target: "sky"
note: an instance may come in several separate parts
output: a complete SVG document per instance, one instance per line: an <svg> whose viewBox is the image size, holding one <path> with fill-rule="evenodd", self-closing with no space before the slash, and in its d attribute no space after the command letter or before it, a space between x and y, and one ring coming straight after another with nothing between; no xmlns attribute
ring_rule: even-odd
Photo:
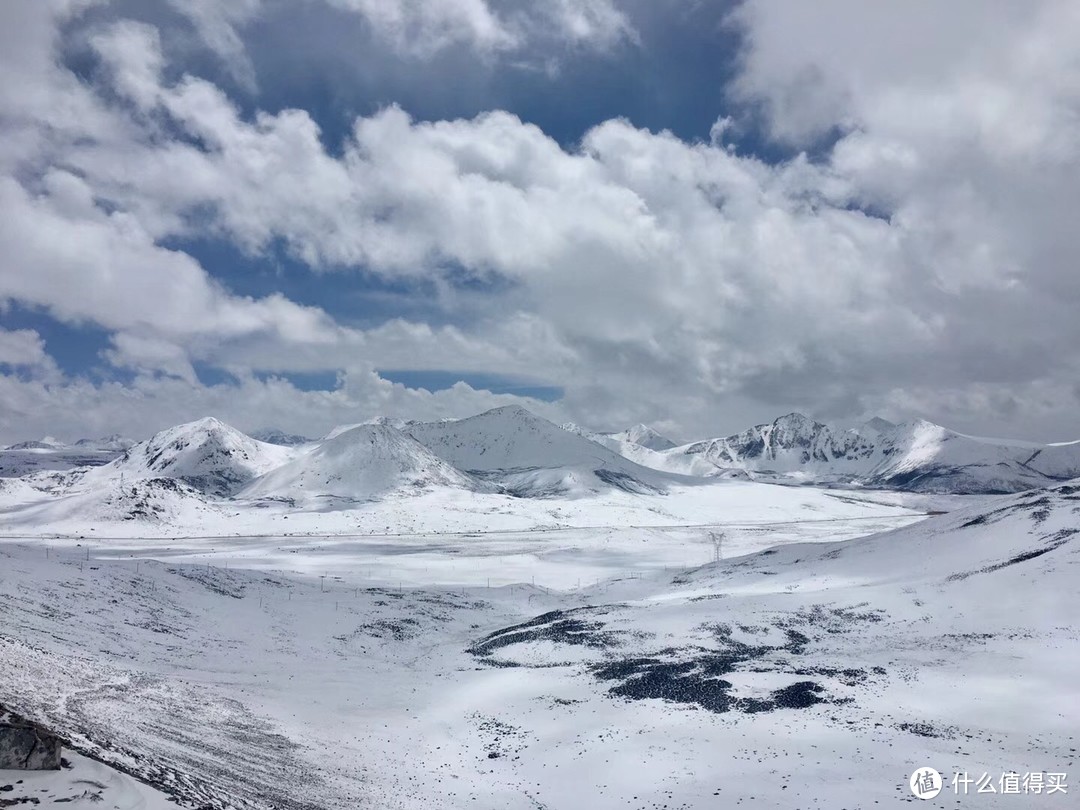
<svg viewBox="0 0 1080 810"><path fill-rule="evenodd" d="M1080 227L1080 4L1066 0L867 3L857 0L546 0L7 0L0 5L0 441L124 434L138 439L173 424L212 414L244 430L274 427L311 436L377 415L424 419L459 417L515 402L551 419L607 431L645 422L680 441L731 433L795 410L829 422L924 418L969 434L1049 441L1080 439Z"/></svg>

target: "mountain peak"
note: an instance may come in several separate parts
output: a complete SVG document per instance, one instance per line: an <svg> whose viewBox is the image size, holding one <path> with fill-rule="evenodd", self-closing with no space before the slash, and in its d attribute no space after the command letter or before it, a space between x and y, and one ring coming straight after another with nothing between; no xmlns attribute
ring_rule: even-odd
<svg viewBox="0 0 1080 810"><path fill-rule="evenodd" d="M183 423L177 427L178 429L196 431L200 430L209 431L219 431L223 430L239 432L234 428L214 416L206 416L187 423Z"/></svg>
<svg viewBox="0 0 1080 810"><path fill-rule="evenodd" d="M95 475L121 474L134 478L159 477L177 478L209 494L228 495L253 477L288 460L292 453L289 449L257 441L215 417L206 417L162 430L149 439L132 446L118 459L94 471Z"/></svg>
<svg viewBox="0 0 1080 810"><path fill-rule="evenodd" d="M674 442L647 425L639 423L619 433L613 434L612 438L629 442L656 451L668 450L676 446Z"/></svg>
<svg viewBox="0 0 1080 810"><path fill-rule="evenodd" d="M312 451L270 471L247 486L242 493L244 497L334 497L352 500L364 500L393 491L405 489L416 490L434 486L447 486L462 489L483 490L485 485L447 463L410 436L387 424L362 424L348 429L325 441Z"/></svg>
<svg viewBox="0 0 1080 810"><path fill-rule="evenodd" d="M56 450L65 449L67 445L51 436L46 436L40 439L24 441L11 445L3 449L12 450Z"/></svg>
<svg viewBox="0 0 1080 810"><path fill-rule="evenodd" d="M863 423L860 428L879 433L885 433L895 429L898 425L881 417L875 416Z"/></svg>
<svg viewBox="0 0 1080 810"><path fill-rule="evenodd" d="M295 446L308 443L312 440L308 438L297 434L291 434L276 428L264 428L248 434L253 438L259 441L282 446Z"/></svg>
<svg viewBox="0 0 1080 810"><path fill-rule="evenodd" d="M506 416L519 418L536 419L540 418L527 409L520 405L514 404L509 405L500 406L481 413L478 417L491 416Z"/></svg>
<svg viewBox="0 0 1080 810"><path fill-rule="evenodd" d="M791 412L775 419L773 425L777 426L792 427L817 426L822 424L800 412Z"/></svg>

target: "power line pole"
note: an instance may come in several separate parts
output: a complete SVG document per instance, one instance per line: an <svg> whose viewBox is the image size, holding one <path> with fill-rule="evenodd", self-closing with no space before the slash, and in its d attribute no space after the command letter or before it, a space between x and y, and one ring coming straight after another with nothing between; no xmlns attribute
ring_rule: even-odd
<svg viewBox="0 0 1080 810"><path fill-rule="evenodd" d="M724 532L710 532L710 538L712 542L714 550L714 563L719 563L722 559L722 542L724 538Z"/></svg>

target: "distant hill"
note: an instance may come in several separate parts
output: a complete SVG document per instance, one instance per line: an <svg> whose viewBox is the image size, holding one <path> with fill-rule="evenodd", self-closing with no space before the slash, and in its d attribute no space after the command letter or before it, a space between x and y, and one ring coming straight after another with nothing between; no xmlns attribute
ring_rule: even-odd
<svg viewBox="0 0 1080 810"><path fill-rule="evenodd" d="M335 498L360 501L397 491L414 491L436 487L447 487L490 492L492 487L453 467L414 439L387 425L362 425L347 430L323 442L313 450L255 479L240 494L246 498Z"/></svg>
<svg viewBox="0 0 1080 810"><path fill-rule="evenodd" d="M738 469L765 480L885 487L926 492L969 493L1007 493L1051 485L1080 475L1080 442L1047 445L967 436L920 419L897 425L877 418L855 428L834 428L795 412L728 437L695 442L660 453L647 459L658 468L695 475L712 476Z"/></svg>
<svg viewBox="0 0 1080 810"><path fill-rule="evenodd" d="M635 463L609 448L562 428L518 406L506 406L461 420L407 425L407 432L434 453L460 469L501 484L514 494L528 497L583 494L611 488L644 493L661 493L672 481L671 477Z"/></svg>
<svg viewBox="0 0 1080 810"><path fill-rule="evenodd" d="M273 428L266 428L260 430L254 431L249 434L251 438L267 443L282 446L292 447L309 443L313 440L297 434L292 434Z"/></svg>
<svg viewBox="0 0 1080 810"><path fill-rule="evenodd" d="M85 476L84 483L91 484L124 478L130 481L153 478L177 479L204 494L217 497L229 496L256 477L290 460L294 454L292 449L258 441L211 416L160 431L148 440L135 444L114 461L90 471Z"/></svg>

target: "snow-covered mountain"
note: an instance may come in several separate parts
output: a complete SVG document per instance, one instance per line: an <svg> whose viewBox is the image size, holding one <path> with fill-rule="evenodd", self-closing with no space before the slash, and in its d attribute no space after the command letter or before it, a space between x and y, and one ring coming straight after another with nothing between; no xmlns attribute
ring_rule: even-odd
<svg viewBox="0 0 1080 810"><path fill-rule="evenodd" d="M657 471L635 463L609 448L560 427L518 406L505 406L462 420L407 425L404 430L434 453L460 469L499 483L512 493L524 496L550 496L564 494L583 494L613 487L633 492L661 492L671 479Z"/></svg>
<svg viewBox="0 0 1080 810"><path fill-rule="evenodd" d="M113 434L108 436L96 438L83 438L76 441L73 446L74 448L100 451L105 452L113 452L120 453L133 446L136 442L132 439L127 438L118 434Z"/></svg>
<svg viewBox="0 0 1080 810"><path fill-rule="evenodd" d="M645 424L637 424L623 431L607 435L617 441L631 443L655 451L662 451L675 448L677 444Z"/></svg>
<svg viewBox="0 0 1080 810"><path fill-rule="evenodd" d="M289 461L295 453L292 449L257 441L215 418L208 417L196 421L168 428L133 446L112 462L87 472L79 483L83 486L98 486L122 478L130 481L155 478L178 479L203 494L220 497L231 495L254 478Z"/></svg>
<svg viewBox="0 0 1080 810"><path fill-rule="evenodd" d="M293 447L310 443L312 440L301 435L288 433L279 429L273 428L265 428L260 430L254 431L248 435L252 438L262 442L282 446Z"/></svg>
<svg viewBox="0 0 1080 810"><path fill-rule="evenodd" d="M260 432L271 443L251 437L210 417L170 428L135 446L120 436L80 441L71 447L50 439L21 443L0 452L0 477L45 476L28 484L34 490L60 495L97 488L104 493L115 482L174 478L210 498L230 498L255 480L296 460L295 464L250 490L259 497L293 497L284 491L289 480L305 493L364 499L402 487L443 486L475 490L480 482L524 498L587 495L613 489L642 493L663 493L670 485L692 483L695 478L751 478L767 482L886 488L933 493L970 494L1007 493L1051 485L1080 476L1080 442L1047 445L967 436L921 420L895 424L878 418L853 427L829 426L795 412L730 436L668 448L669 440L642 424L617 433L596 433L569 423L560 427L518 406L507 406L464 419L418 422L381 417L333 429L323 439L310 441L278 431ZM186 491L166 493L167 497L186 497Z"/></svg>
<svg viewBox="0 0 1080 810"><path fill-rule="evenodd" d="M762 478L782 479L807 483L850 484L897 488L917 491L963 493L1008 493L1049 485L1080 475L1080 443L1045 445L966 436L920 419L896 425L878 418L852 429L830 427L795 412L732 436L696 442L663 452L643 462L668 470L695 475L711 476L738 469Z"/></svg>
<svg viewBox="0 0 1080 810"><path fill-rule="evenodd" d="M5 450L17 451L22 450L39 450L52 451L65 449L69 446L63 442L50 436L46 436L41 439L22 441L3 448Z"/></svg>
<svg viewBox="0 0 1080 810"><path fill-rule="evenodd" d="M398 430L405 430L410 424L422 424L417 421L385 416L378 416L363 421L338 425L333 428L319 440L326 441L333 439L342 434L358 427L377 425L388 426Z"/></svg>
<svg viewBox="0 0 1080 810"><path fill-rule="evenodd" d="M678 474L689 474L683 465L671 462L663 451L656 451L623 437L630 430L617 433L597 433L570 421L559 426L564 430L596 443L641 466L660 471L674 472Z"/></svg>
<svg viewBox="0 0 1080 810"><path fill-rule="evenodd" d="M88 444L81 440L71 447L49 437L45 439L21 442L0 451L0 478L14 478L41 472L62 471L105 464L113 460L123 451L124 447L110 447L105 442Z"/></svg>
<svg viewBox="0 0 1080 810"><path fill-rule="evenodd" d="M399 490L416 491L434 487L445 487L490 491L492 487L453 467L414 439L387 425L362 425L347 430L320 444L317 448L255 479L240 493L241 497L286 499L307 498L331 498L360 501Z"/></svg>

